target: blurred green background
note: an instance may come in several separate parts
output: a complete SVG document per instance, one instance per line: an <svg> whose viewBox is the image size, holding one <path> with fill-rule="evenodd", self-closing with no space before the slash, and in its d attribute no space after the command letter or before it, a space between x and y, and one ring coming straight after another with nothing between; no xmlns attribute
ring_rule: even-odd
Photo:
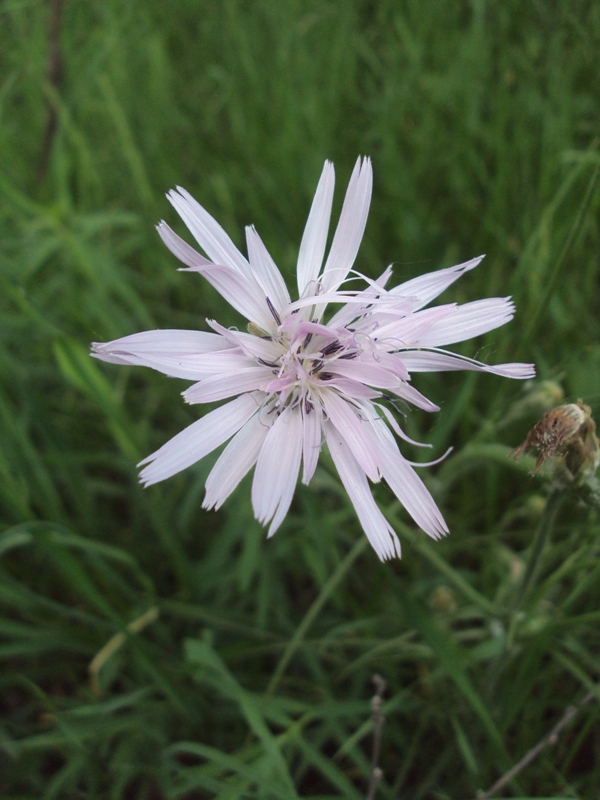
<svg viewBox="0 0 600 800"><path fill-rule="evenodd" d="M367 793L372 749L371 700L375 672L387 680L378 798L470 798L507 771L591 688L599 678L600 531L595 513L566 497L526 599L514 601L539 521L545 519L547 480L506 458L545 409L565 396L600 406L599 207L600 4L592 2L409 0L78 0L6 0L0 3L0 558L0 796L5 799L363 798ZM231 326L244 324L198 276L182 274L152 227L162 217L187 236L163 193L178 183L188 189L242 246L243 225L254 223L292 288L298 245L323 161L337 164L337 208L358 154L373 158L375 181L371 214L356 267L374 278L392 261L396 282L485 253L485 262L444 294L443 303L512 293L518 312L512 324L460 349L485 361L535 360L542 382L526 386L491 376L458 373L416 376L416 386L442 407L435 417L412 412L404 423L409 434L433 442L435 458L451 444L455 451L441 466L421 471L450 525L452 536L438 544L420 534L384 486L374 493L403 540L403 561L381 564L371 551L326 456L310 487L300 487L285 525L270 542L252 516L247 480L218 514L201 511L203 484L216 455L163 484L142 491L134 465L203 412L180 401L185 384L148 371L105 365L88 357L88 344L155 327L206 328L206 316ZM552 747L495 796L591 799L600 796L599 702L588 704ZM403 445L407 458L424 457Z"/></svg>

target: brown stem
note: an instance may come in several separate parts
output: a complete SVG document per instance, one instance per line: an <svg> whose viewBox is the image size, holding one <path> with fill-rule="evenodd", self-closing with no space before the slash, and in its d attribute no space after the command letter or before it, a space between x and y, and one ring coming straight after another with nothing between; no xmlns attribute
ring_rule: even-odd
<svg viewBox="0 0 600 800"><path fill-rule="evenodd" d="M383 772L379 766L379 761L381 746L383 726L386 719L381 712L383 701L383 697L386 687L386 682L377 674L372 678L375 685L375 694L372 699L371 704L373 712L373 724L374 728L373 741L373 750L371 764L371 776L366 800L375 800L377 787L383 776Z"/></svg>
<svg viewBox="0 0 600 800"><path fill-rule="evenodd" d="M60 44L62 21L63 0L50 0L51 6L50 11L48 57L46 72L46 78L51 87L58 89L62 78L63 70L62 56ZM55 105L50 96L46 103L46 120L39 166L38 171L38 180L44 180L48 169L52 148L58 125L58 117Z"/></svg>
<svg viewBox="0 0 600 800"><path fill-rule="evenodd" d="M478 792L476 800L489 800L501 789L539 756L542 751L556 743L563 730L579 712L581 708L589 703L596 695L596 691L590 691L583 699L578 707L572 705L567 707L562 717L548 733L516 764L507 772L489 789L485 792ZM596 688L600 688L600 683Z"/></svg>

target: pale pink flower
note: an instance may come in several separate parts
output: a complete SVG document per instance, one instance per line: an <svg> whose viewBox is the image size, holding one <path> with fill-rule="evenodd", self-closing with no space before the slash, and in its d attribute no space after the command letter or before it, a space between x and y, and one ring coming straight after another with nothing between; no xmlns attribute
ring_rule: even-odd
<svg viewBox="0 0 600 800"><path fill-rule="evenodd" d="M519 379L532 378L533 365L518 363L490 366L439 348L487 332L513 319L514 306L510 298L494 298L422 309L457 279L480 263L482 257L416 278L388 290L391 266L375 282L352 270L366 224L372 189L372 165L368 158L358 159L349 184L336 232L323 266L334 190L334 165L325 162L299 249L297 279L299 300L292 302L283 278L254 227L246 227L248 259L243 256L219 224L181 187L167 196L208 258L199 254L163 221L156 227L164 243L189 270L203 275L248 322L247 331L226 328L208 319L212 332L177 330L147 331L93 346L94 356L112 363L147 366L174 377L195 381L182 395L189 404L229 401L199 419L141 462L140 480L147 486L177 474L229 440L208 477L203 508L219 508L253 466L252 502L255 515L272 536L288 513L302 464L302 482L307 485L313 477L322 445L326 445L368 538L381 560L400 554L399 538L374 501L368 483L384 479L419 527L436 540L449 531L435 502L410 463L401 454L393 434L408 440L388 407L401 399L429 412L440 410L411 384L412 373L468 369ZM365 289L350 288L358 278L367 284ZM340 306L331 316L329 304Z"/></svg>

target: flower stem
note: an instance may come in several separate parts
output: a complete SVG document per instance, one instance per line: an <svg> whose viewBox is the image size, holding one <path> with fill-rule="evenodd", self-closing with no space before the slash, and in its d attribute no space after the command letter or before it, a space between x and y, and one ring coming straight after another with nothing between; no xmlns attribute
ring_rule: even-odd
<svg viewBox="0 0 600 800"><path fill-rule="evenodd" d="M564 489L560 487L554 487L549 496L541 519L535 533L531 551L523 578L517 591L514 606L515 610L519 609L523 604L538 574L541 563L541 556L546 545L549 540L558 512L564 496Z"/></svg>

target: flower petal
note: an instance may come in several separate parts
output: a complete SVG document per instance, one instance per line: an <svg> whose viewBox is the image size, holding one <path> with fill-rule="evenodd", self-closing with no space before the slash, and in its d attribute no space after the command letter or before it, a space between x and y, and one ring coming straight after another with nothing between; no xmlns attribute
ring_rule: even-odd
<svg viewBox="0 0 600 800"><path fill-rule="evenodd" d="M383 421L378 417L371 429L375 444L378 448L378 452L382 475L398 499L420 528L433 538L437 540L448 533L448 528L435 502L424 484L412 468L401 455L396 442L391 433Z"/></svg>
<svg viewBox="0 0 600 800"><path fill-rule="evenodd" d="M264 397L261 393L243 394L229 403L209 413L186 428L170 440L158 450L140 462L138 466L147 465L140 474L140 481L146 486L159 482L166 479L195 463L235 434L257 410Z"/></svg>
<svg viewBox="0 0 600 800"><path fill-rule="evenodd" d="M269 429L264 420L265 416L259 412L252 417L238 432L228 444L216 462L206 481L206 494L202 506L206 509L218 509L246 475L256 462Z"/></svg>
<svg viewBox="0 0 600 800"><path fill-rule="evenodd" d="M484 334L509 322L514 317L515 309L510 297L505 298L488 298L464 304L455 308L454 313L434 323L424 335L419 339L418 344L422 346L433 346L438 347L463 341Z"/></svg>
<svg viewBox="0 0 600 800"><path fill-rule="evenodd" d="M335 181L334 167L330 161L326 161L317 187L305 228L300 246L297 267L297 280L299 296L301 298L307 289L311 292L311 283L313 288L321 268L327 240L332 204Z"/></svg>
<svg viewBox="0 0 600 800"><path fill-rule="evenodd" d="M273 535L283 520L290 506L297 481L302 453L303 438L302 433L302 417L299 407L293 408L288 406L280 415L269 430L257 461L252 488L252 502L256 518L262 525L272 520L268 533L269 537Z"/></svg>
<svg viewBox="0 0 600 800"><path fill-rule="evenodd" d="M215 402L246 392L262 389L273 375L270 369L260 366L252 366L232 372L228 371L224 374L210 376L191 386L181 394L186 402L192 404Z"/></svg>
<svg viewBox="0 0 600 800"><path fill-rule="evenodd" d="M272 340L270 336L263 337L241 331L226 328L213 320L207 320L208 325L222 335L227 342L232 346L238 348L246 355L253 358L259 358L267 362L276 361L282 354L282 348L280 344Z"/></svg>
<svg viewBox="0 0 600 800"><path fill-rule="evenodd" d="M429 412L436 412L440 410L439 406L438 406L432 402L421 393L408 383L400 381L396 387L389 390L393 394L409 402L415 406Z"/></svg>
<svg viewBox="0 0 600 800"><path fill-rule="evenodd" d="M366 224L370 204L372 189L372 167L369 157L357 161L349 183L340 217L329 254L323 271L322 280L323 290L325 294L338 288L344 280L354 263L362 238Z"/></svg>
<svg viewBox="0 0 600 800"><path fill-rule="evenodd" d="M163 242L174 255L188 267L205 266L213 263L205 258L180 237L170 228L166 222L160 221L156 228Z"/></svg>
<svg viewBox="0 0 600 800"><path fill-rule="evenodd" d="M195 354L215 352L229 348L230 344L219 334L195 330L159 329L134 333L106 343L92 343L92 347L99 358L108 353L113 354L121 353L134 354L142 357L146 354L154 355L167 353L171 355L184 354Z"/></svg>
<svg viewBox="0 0 600 800"><path fill-rule="evenodd" d="M247 319L258 325L267 332L275 329L275 322L266 302L266 296L251 274L247 277L230 266L217 265L185 268L181 271L199 272L222 295L227 302Z"/></svg>
<svg viewBox="0 0 600 800"><path fill-rule="evenodd" d="M422 443L415 440L408 436L402 429L395 418L386 407L379 403L372 404L383 413L390 426L399 437L415 446L431 448L433 445L429 443Z"/></svg>
<svg viewBox="0 0 600 800"><path fill-rule="evenodd" d="M246 226L246 233L247 244L250 264L255 278L262 288L280 315L290 302L290 297L286 285L280 272L261 239L253 226Z"/></svg>
<svg viewBox="0 0 600 800"><path fill-rule="evenodd" d="M386 269L375 281L360 273L354 270L352 271L357 277L361 278L369 284L367 288L358 293L363 299L365 308L369 306L373 297L378 297L382 295L389 297L389 293L380 291L386 286L392 274L392 267L390 264ZM329 321L329 325L336 327L346 326L352 322L358 312L358 310L350 306L344 306L336 312ZM413 310L415 304L414 300L394 297L393 308L395 312L394 318L399 315L403 316L409 313Z"/></svg>
<svg viewBox="0 0 600 800"><path fill-rule="evenodd" d="M370 386L387 389L394 389L398 384L398 377L394 374L384 367L372 362L366 362L360 359L352 360L342 360L338 359L327 363L327 372L337 375L343 376ZM399 359L400 367L404 367L403 363Z"/></svg>
<svg viewBox="0 0 600 800"><path fill-rule="evenodd" d="M400 557L401 552L400 543L395 532L376 504L370 490L366 477L343 438L331 423L326 422L324 426L328 448L341 480L353 505L362 527L376 553L382 561L396 556Z"/></svg>
<svg viewBox="0 0 600 800"><path fill-rule="evenodd" d="M400 351L399 355L410 372L424 372L469 370L485 372L505 377L524 380L535 377L535 365L517 362L497 365L488 365L470 358L440 350L430 349L432 350L419 349L415 350Z"/></svg>
<svg viewBox="0 0 600 800"><path fill-rule="evenodd" d="M465 273L477 267L485 256L483 255L452 267L428 273L405 282L390 290L390 294L408 297L418 297L420 302L416 310L425 306Z"/></svg>
<svg viewBox="0 0 600 800"><path fill-rule="evenodd" d="M313 476L316 469L321 448L322 430L322 412L320 406L308 407L305 406L302 410L303 420L303 471L302 484L308 485Z"/></svg>
<svg viewBox="0 0 600 800"><path fill-rule="evenodd" d="M361 468L373 482L377 483L380 479L378 467L378 457L377 448L373 446L372 439L369 435L369 423L361 417L360 410L339 396L337 392L325 390L321 392L326 414L352 452Z"/></svg>
<svg viewBox="0 0 600 800"><path fill-rule="evenodd" d="M339 376L335 376L327 381L327 387L337 389L340 394L350 398L359 400L380 398L382 394L381 392L371 388L360 382Z"/></svg>
<svg viewBox="0 0 600 800"><path fill-rule="evenodd" d="M197 380L205 374L213 371L211 364L223 362L230 355L224 351L230 348L230 343L220 335L201 331L171 330L156 330L138 333L105 343L92 343L92 356L110 363L146 366L173 377Z"/></svg>
<svg viewBox="0 0 600 800"><path fill-rule="evenodd" d="M179 214L198 243L214 263L227 265L247 276L250 272L250 267L247 261L218 222L183 188L177 186L177 191L171 190L167 193L167 197Z"/></svg>
<svg viewBox="0 0 600 800"><path fill-rule="evenodd" d="M420 345L432 327L437 323L454 314L457 308L456 304L447 304L415 312L383 325L374 331L373 338L381 346L388 350L396 349L407 346Z"/></svg>

